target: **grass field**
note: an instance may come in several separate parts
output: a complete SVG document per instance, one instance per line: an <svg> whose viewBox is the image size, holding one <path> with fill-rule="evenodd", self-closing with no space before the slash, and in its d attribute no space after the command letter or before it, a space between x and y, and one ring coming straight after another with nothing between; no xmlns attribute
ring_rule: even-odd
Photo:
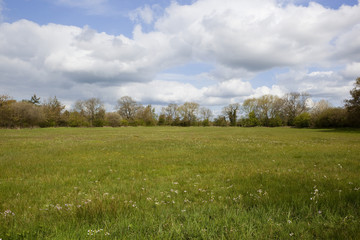
<svg viewBox="0 0 360 240"><path fill-rule="evenodd" d="M360 131L350 130L327 130L276 128L224 128L130 127L126 128L61 128L10 130L0 129L0 239L247 239L360 239Z"/></svg>

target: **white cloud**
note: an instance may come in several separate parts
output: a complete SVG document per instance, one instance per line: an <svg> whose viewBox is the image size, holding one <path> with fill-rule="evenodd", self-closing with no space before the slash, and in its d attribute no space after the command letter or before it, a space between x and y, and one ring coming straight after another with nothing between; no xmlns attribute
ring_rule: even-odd
<svg viewBox="0 0 360 240"><path fill-rule="evenodd" d="M175 103L180 104L186 102L196 102L205 106L217 106L226 105L230 103L242 102L249 97L258 97L267 94L282 96L285 93L277 86L272 86L272 88L264 87L254 89L249 82L244 82L238 79L232 79L227 81L218 83L203 87L196 87L192 84L175 81L155 80L148 83L131 83L118 87L116 91L117 93L117 98L124 96L131 96L136 100L144 104L151 103L161 105L166 105L169 103Z"/></svg>
<svg viewBox="0 0 360 240"><path fill-rule="evenodd" d="M79 96L89 96L97 92L106 95L105 90L111 91L106 97L118 97L122 95L129 95L144 101L158 103L196 101L205 104L225 104L261 94L281 94L288 90L307 91L317 96L338 99L347 97L350 84L350 79L360 72L360 5L352 6L344 6L336 10L327 8L315 3L310 3L308 7L299 6L281 1L255 0L223 0L220 5L218 0L199 0L191 5L180 5L174 2L159 17L155 7L146 5L134 11L132 18L140 23L153 24L153 31L144 33L140 25L134 26L133 37L129 38L122 35L116 36L98 32L88 27L83 28L53 24L39 25L33 22L22 20L12 23L0 23L0 84L9 91L26 86L37 86L44 92L48 89L66 94L72 99L75 95L75 90L80 91ZM208 63L214 66L214 70L207 74L209 83L199 87L193 82L169 81L155 77L168 68L185 64L190 62ZM264 79L262 87L254 88L251 84L251 79L259 73L276 67L292 69L287 73L278 75L277 83L273 86ZM57 0L58 4L84 9L88 11L105 9L110 2L104 0ZM329 69L325 72L312 72L305 69L313 66ZM346 66L344 70L334 70Z"/></svg>
<svg viewBox="0 0 360 240"><path fill-rule="evenodd" d="M155 5L151 7L149 5L145 5L144 7L137 8L137 9L131 12L130 12L129 16L132 21L141 22L145 22L143 23L149 24L153 23L153 22L155 18L155 10L153 9L159 9L159 5Z"/></svg>
<svg viewBox="0 0 360 240"><path fill-rule="evenodd" d="M248 96L253 92L252 85L248 82L244 82L239 79L232 79L227 81L221 82L219 84L207 87L204 93L204 95L209 97L230 98Z"/></svg>
<svg viewBox="0 0 360 240"><path fill-rule="evenodd" d="M318 99L325 99L330 101L336 105L342 105L343 100L349 96L349 92L352 86L353 82L346 79L340 74L336 72L330 71L319 71L309 72L306 70L292 70L288 72L277 76L278 84L286 88L288 92L292 91L305 92L309 93L313 98Z"/></svg>
<svg viewBox="0 0 360 240"><path fill-rule="evenodd" d="M345 77L351 80L355 80L356 78L360 77L360 62L353 62L349 64L348 64L345 69L342 73L344 76Z"/></svg>
<svg viewBox="0 0 360 240"><path fill-rule="evenodd" d="M326 62L337 49L333 49L332 40L341 37L345 30L355 34L356 29L352 29L355 23L360 21L360 6L344 7L338 10L327 9L316 3L310 3L310 7L303 7L290 4L283 8L279 7L275 2L262 0L248 1L227 0L220 4L215 0L200 0L190 6L180 6L175 3L166 10L166 15L155 24L157 30L169 34L177 34L184 37L193 47L195 57L204 60L212 60L224 65L235 69L242 68L252 71L258 71L281 66L294 66L300 64L308 64Z"/></svg>

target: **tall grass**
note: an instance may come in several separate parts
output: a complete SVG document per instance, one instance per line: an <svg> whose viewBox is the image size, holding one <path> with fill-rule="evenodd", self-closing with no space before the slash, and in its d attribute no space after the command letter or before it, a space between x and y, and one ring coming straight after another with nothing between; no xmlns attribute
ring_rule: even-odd
<svg viewBox="0 0 360 240"><path fill-rule="evenodd" d="M122 128L72 129L68 128L9 130L0 130L0 239L292 239L360 239L360 132L355 130L341 131L280 128L212 128L140 127L136 128Z"/></svg>

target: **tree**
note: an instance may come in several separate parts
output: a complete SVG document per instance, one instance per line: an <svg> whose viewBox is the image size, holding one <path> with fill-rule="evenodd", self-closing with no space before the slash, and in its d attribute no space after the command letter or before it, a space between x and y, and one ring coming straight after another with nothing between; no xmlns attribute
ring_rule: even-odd
<svg viewBox="0 0 360 240"><path fill-rule="evenodd" d="M5 95L0 95L0 127L11 127L14 125L11 117L13 113L12 104L16 102L16 101L10 98L9 96Z"/></svg>
<svg viewBox="0 0 360 240"><path fill-rule="evenodd" d="M163 114L165 118L165 124L168 125L173 125L174 121L179 117L178 109L178 105L173 103L171 103L166 107L162 108L162 113L160 114Z"/></svg>
<svg viewBox="0 0 360 240"><path fill-rule="evenodd" d="M350 91L351 99L345 100L345 106L347 110L350 124L355 127L360 127L360 77L358 77L355 82L355 87Z"/></svg>
<svg viewBox="0 0 360 240"><path fill-rule="evenodd" d="M260 123L254 111L253 111L248 114L247 118L243 118L241 121L241 125L245 127L252 127L259 126L260 124Z"/></svg>
<svg viewBox="0 0 360 240"><path fill-rule="evenodd" d="M282 119L284 114L283 111L283 107L284 103L283 99L279 98L278 96L272 95L264 95L258 98L247 99L243 102L242 109L246 114L247 118L243 119L242 122L247 126L255 126L259 125L272 127L281 126L283 121Z"/></svg>
<svg viewBox="0 0 360 240"><path fill-rule="evenodd" d="M210 124L210 118L212 118L213 114L211 110L207 108L203 107L199 110L200 117L202 121L202 125L205 126L209 126Z"/></svg>
<svg viewBox="0 0 360 240"><path fill-rule="evenodd" d="M33 104L38 105L40 104L40 97L37 97L35 93L31 98L29 102Z"/></svg>
<svg viewBox="0 0 360 240"><path fill-rule="evenodd" d="M116 112L109 112L111 113L106 113L105 117L107 125L111 126L112 127L118 127L120 126L121 116Z"/></svg>
<svg viewBox="0 0 360 240"><path fill-rule="evenodd" d="M319 127L320 123L321 117L325 116L322 114L332 107L330 103L327 101L323 99L315 103L310 112L311 116L311 125L314 126Z"/></svg>
<svg viewBox="0 0 360 240"><path fill-rule="evenodd" d="M32 127L37 126L42 122L46 119L45 118L42 108L33 104L29 102L23 102L16 102L11 105L13 111L12 112L12 121L14 124L14 126L21 127Z"/></svg>
<svg viewBox="0 0 360 240"><path fill-rule="evenodd" d="M105 118L105 109L103 104L101 100L97 98L90 98L90 99L82 101L80 100L75 103L75 110L82 116L84 116L87 120L89 124L89 126L96 126L98 127L103 126Z"/></svg>
<svg viewBox="0 0 360 240"><path fill-rule="evenodd" d="M240 105L237 103L233 103L235 104L230 104L226 107L224 107L222 111L224 115L228 117L229 121L231 126L236 126L237 120L237 114L239 110Z"/></svg>
<svg viewBox="0 0 360 240"><path fill-rule="evenodd" d="M139 104L130 97L128 96L123 96L118 100L116 108L120 116L124 119L128 121L134 121L138 110L139 110L140 106Z"/></svg>
<svg viewBox="0 0 360 240"><path fill-rule="evenodd" d="M294 123L295 127L300 128L306 128L310 126L311 121L311 117L309 113L308 112L304 112L294 118Z"/></svg>
<svg viewBox="0 0 360 240"><path fill-rule="evenodd" d="M196 121L197 119L196 115L198 111L199 107L199 104L194 102L186 102L178 108L178 111L181 117L182 117L181 121L183 126L189 126L193 125Z"/></svg>
<svg viewBox="0 0 360 240"><path fill-rule="evenodd" d="M221 115L220 115L214 119L214 126L219 126L223 127L227 126L226 117Z"/></svg>
<svg viewBox="0 0 360 240"><path fill-rule="evenodd" d="M307 103L310 96L309 94L305 93L292 92L287 94L286 94L283 99L284 99L284 116L286 121L289 126L293 126L294 124L294 118L302 113L307 111L308 109Z"/></svg>
<svg viewBox="0 0 360 240"><path fill-rule="evenodd" d="M348 126L347 119L347 110L343 108L335 108L331 107L327 109L321 112L321 113L313 123L315 127L320 128L335 128L344 127Z"/></svg>
<svg viewBox="0 0 360 240"><path fill-rule="evenodd" d="M138 112L137 113L136 119L142 121L144 125L148 126L152 126L156 125L156 117L155 110L151 105L147 105L149 106L139 108Z"/></svg>
<svg viewBox="0 0 360 240"><path fill-rule="evenodd" d="M61 117L62 112L65 107L65 106L61 104L59 100L55 96L54 98L50 98L44 102L43 106L43 110L45 115L45 119L44 126L48 127L49 126L59 126L62 120L62 115Z"/></svg>

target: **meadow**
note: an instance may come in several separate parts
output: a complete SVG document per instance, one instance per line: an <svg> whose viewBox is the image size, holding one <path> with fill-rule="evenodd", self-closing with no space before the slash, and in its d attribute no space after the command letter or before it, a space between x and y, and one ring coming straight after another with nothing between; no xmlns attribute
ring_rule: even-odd
<svg viewBox="0 0 360 240"><path fill-rule="evenodd" d="M123 127L119 128L57 128L12 130L0 129L0 239L227 239L360 239L360 130L352 130L274 128L160 127Z"/></svg>

